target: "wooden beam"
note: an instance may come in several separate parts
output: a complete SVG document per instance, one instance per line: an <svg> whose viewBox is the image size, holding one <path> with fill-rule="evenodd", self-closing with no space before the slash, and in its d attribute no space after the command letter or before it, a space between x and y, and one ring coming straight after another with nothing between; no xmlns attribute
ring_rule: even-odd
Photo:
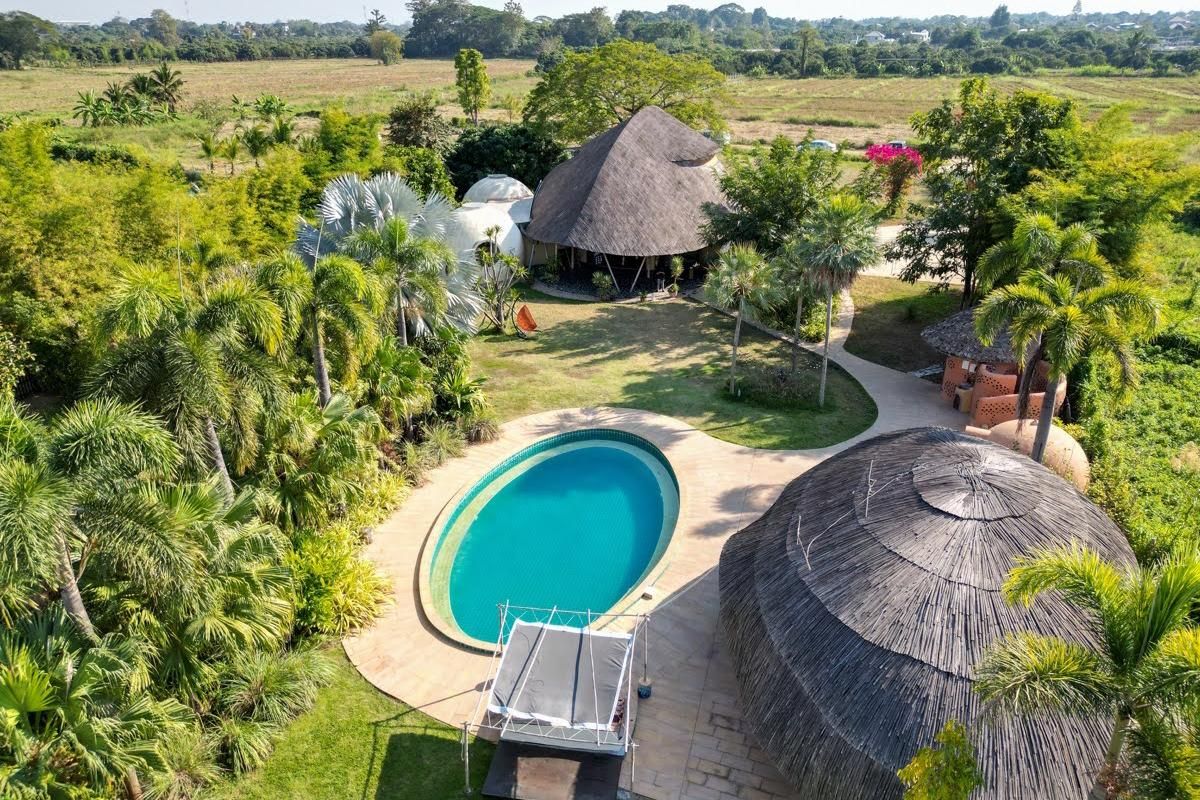
<svg viewBox="0 0 1200 800"><path fill-rule="evenodd" d="M604 262L609 272L610 276L613 281L615 290L618 295L620 294L619 284L616 278L608 259L607 254L602 254Z"/></svg>

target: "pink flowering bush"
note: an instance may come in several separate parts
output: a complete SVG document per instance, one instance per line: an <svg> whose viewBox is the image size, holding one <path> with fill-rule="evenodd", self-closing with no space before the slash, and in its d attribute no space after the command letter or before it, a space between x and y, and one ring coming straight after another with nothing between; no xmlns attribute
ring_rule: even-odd
<svg viewBox="0 0 1200 800"><path fill-rule="evenodd" d="M866 149L866 158L883 173L885 179L887 203L890 209L896 209L914 177L920 173L922 162L921 154L915 149L907 146L903 147L887 144L876 144Z"/></svg>

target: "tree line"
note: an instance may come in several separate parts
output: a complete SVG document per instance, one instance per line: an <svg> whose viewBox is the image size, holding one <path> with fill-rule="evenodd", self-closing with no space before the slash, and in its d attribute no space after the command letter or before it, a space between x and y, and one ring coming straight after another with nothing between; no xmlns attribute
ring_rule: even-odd
<svg viewBox="0 0 1200 800"><path fill-rule="evenodd" d="M497 10L457 0L414 0L407 5L412 17L409 26L393 26L378 10L363 24L347 22L319 24L304 20L263 24L198 24L175 19L162 9L132 21L115 19L98 26L59 27L23 11L0 14L0 66L19 67L25 61L96 64L163 60L220 61L283 58L371 57L390 63L401 56L449 58L462 49L476 49L486 57L519 57L553 61L569 50L595 47L618 38L652 44L666 53L697 53L728 74L772 74L790 77L817 75L924 75L1023 72L1039 69L1148 69L1152 74L1193 73L1200 67L1200 25L1166 15L1084 15L1012 14L1002 5L989 18L939 17L928 19L885 18L853 22L837 19L814 22L771 17L761 7L749 12L732 3L708 11L675 4L661 12L623 11L613 18L602 7L554 18L527 19L516 0Z"/></svg>

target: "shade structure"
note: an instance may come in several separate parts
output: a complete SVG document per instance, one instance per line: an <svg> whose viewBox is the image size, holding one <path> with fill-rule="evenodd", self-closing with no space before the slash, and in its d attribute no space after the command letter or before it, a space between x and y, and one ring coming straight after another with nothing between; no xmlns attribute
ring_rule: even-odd
<svg viewBox="0 0 1200 800"><path fill-rule="evenodd" d="M698 251L707 245L700 229L706 220L705 207L724 204L713 161L720 146L657 107L646 107L627 120L585 143L575 156L551 170L535 195L526 236L537 241L604 254L639 257L671 255Z"/></svg>
<svg viewBox="0 0 1200 800"><path fill-rule="evenodd" d="M634 637L632 633L608 632L572 626L517 620L513 625L489 691L487 709L502 740L532 743L559 748L624 755L628 745L627 728L622 707L628 695L628 683Z"/></svg>
<svg viewBox="0 0 1200 800"><path fill-rule="evenodd" d="M975 331L974 309L968 309L956 313L922 330L921 335L925 342L940 352L972 361L990 363L1016 363L1017 359L1013 351L1009 332L1006 328L998 332L991 345L984 345L979 339Z"/></svg>
<svg viewBox="0 0 1200 800"><path fill-rule="evenodd" d="M1008 605L1000 591L1015 558L1075 540L1116 563L1131 564L1134 559L1121 531L1075 488L1026 457L989 442L946 429L913 429L868 440L826 461L789 484L769 511L726 543L719 562L720 618L734 666L747 724L762 747L803 797L875 800L903 795L896 773L952 719L972 727L985 786L971 798L1062 800L1084 799L1104 755L1112 720L1050 716L1021 721L985 715L973 687L973 668L990 644L1003 635L1027 630L1087 642L1095 635L1084 615L1054 597L1041 597L1030 607Z"/></svg>

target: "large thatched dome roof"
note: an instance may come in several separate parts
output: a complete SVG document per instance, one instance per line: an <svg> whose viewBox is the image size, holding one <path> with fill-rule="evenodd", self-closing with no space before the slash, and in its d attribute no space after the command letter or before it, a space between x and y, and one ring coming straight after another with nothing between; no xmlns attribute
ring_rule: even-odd
<svg viewBox="0 0 1200 800"><path fill-rule="evenodd" d="M831 458L789 484L771 510L726 543L720 561L721 620L735 667L746 719L760 744L804 796L843 800L899 798L903 792L895 773L951 719L970 725L981 717L981 703L972 688L972 669L989 644L1003 634L1027 630L1083 641L1093 634L1082 615L1056 598L1041 597L1029 608L1009 606L999 591L1016 557L1075 539L1116 562L1131 563L1134 558L1120 530L1075 488L1024 456L964 434L942 429L915 429L872 439ZM1107 743L1107 721L1053 718L1030 721L982 721L976 741L987 786L974 796L999 800L1079 800L1085 797Z"/></svg>
<svg viewBox="0 0 1200 800"><path fill-rule="evenodd" d="M651 106L585 143L574 157L552 169L535 194L527 236L533 240L600 253L637 257L680 254L702 249L706 244L701 233L706 205L724 203L713 162L720 145L697 133L660 108Z"/></svg>

